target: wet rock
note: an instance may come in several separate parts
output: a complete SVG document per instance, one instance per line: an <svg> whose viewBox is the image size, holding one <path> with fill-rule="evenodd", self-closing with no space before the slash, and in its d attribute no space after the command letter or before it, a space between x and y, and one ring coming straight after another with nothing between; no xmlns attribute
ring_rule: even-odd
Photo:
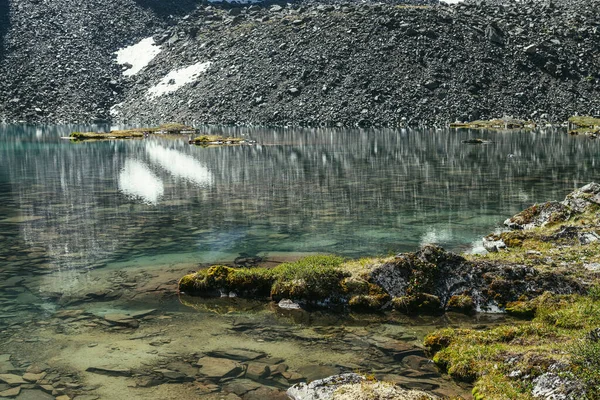
<svg viewBox="0 0 600 400"><path fill-rule="evenodd" d="M0 355L0 374L7 374L15 371L15 369L11 361L10 360L11 356L8 354L2 354L4 355Z"/></svg>
<svg viewBox="0 0 600 400"><path fill-rule="evenodd" d="M55 397L40 390L22 390L20 394L15 398L18 400L55 400Z"/></svg>
<svg viewBox="0 0 600 400"><path fill-rule="evenodd" d="M206 353L208 355L212 357L221 358L225 358L242 362L255 360L266 356L265 353L242 349L227 349L229 350L217 351L213 351Z"/></svg>
<svg viewBox="0 0 600 400"><path fill-rule="evenodd" d="M340 373L340 369L332 366L320 365L310 365L299 368L297 372L303 376L304 376L307 381L314 381L323 379Z"/></svg>
<svg viewBox="0 0 600 400"><path fill-rule="evenodd" d="M105 320L111 324L119 325L128 327L135 328L139 327L139 322L135 319L130 316L123 314L108 314L104 316Z"/></svg>
<svg viewBox="0 0 600 400"><path fill-rule="evenodd" d="M127 377L132 375L132 371L130 369L122 368L99 367L89 367L85 370L88 372L104 375L113 376L127 376Z"/></svg>
<svg viewBox="0 0 600 400"><path fill-rule="evenodd" d="M289 400L289 398L285 392L279 390L266 387L262 387L250 392L243 396L243 400Z"/></svg>
<svg viewBox="0 0 600 400"><path fill-rule="evenodd" d="M261 385L260 384L248 379L236 379L229 383L228 383L223 387L224 391L233 393L239 396L242 396L248 392L258 389Z"/></svg>
<svg viewBox="0 0 600 400"><path fill-rule="evenodd" d="M12 386L16 386L21 384L25 384L27 383L21 376L12 374L0 374L0 382L2 382Z"/></svg>
<svg viewBox="0 0 600 400"><path fill-rule="evenodd" d="M0 391L0 398L7 397L5 398L15 397L20 394L21 388L22 387L15 387L2 391Z"/></svg>
<svg viewBox="0 0 600 400"><path fill-rule="evenodd" d="M54 314L54 317L62 319L73 318L74 318L78 317L84 313L84 310L61 310Z"/></svg>
<svg viewBox="0 0 600 400"><path fill-rule="evenodd" d="M30 382L36 382L42 379L46 376L46 373L42 372L43 373L36 374L30 373L26 373L23 375L23 379Z"/></svg>
<svg viewBox="0 0 600 400"><path fill-rule="evenodd" d="M222 358L208 357L204 357L198 360L199 369L199 373L209 379L220 379L239 375L243 370L240 364L232 360Z"/></svg>
<svg viewBox="0 0 600 400"><path fill-rule="evenodd" d="M166 380L170 382L178 382L193 381L195 377L190 377L183 373L182 372L174 371L167 369L155 369L154 372L159 374Z"/></svg>

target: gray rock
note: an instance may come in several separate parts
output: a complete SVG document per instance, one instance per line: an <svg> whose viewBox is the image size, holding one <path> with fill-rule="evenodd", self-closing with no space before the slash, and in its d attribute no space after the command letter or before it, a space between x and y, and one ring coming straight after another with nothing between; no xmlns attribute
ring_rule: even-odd
<svg viewBox="0 0 600 400"><path fill-rule="evenodd" d="M293 310L300 310L302 307L297 303L289 299L283 299L279 301L278 306L278 307L282 309Z"/></svg>
<svg viewBox="0 0 600 400"><path fill-rule="evenodd" d="M578 234L578 239L580 244L583 245L587 245L596 242L600 240L600 236L594 232L584 232Z"/></svg>
<svg viewBox="0 0 600 400"><path fill-rule="evenodd" d="M584 387L582 383L562 377L556 373L552 372L548 372L534 379L532 393L534 397L547 400L578 400L583 398L584 392Z"/></svg>
<svg viewBox="0 0 600 400"><path fill-rule="evenodd" d="M483 239L483 247L489 252L498 252L499 250L506 249L506 245L502 239L494 240L493 238L485 237Z"/></svg>
<svg viewBox="0 0 600 400"><path fill-rule="evenodd" d="M301 383L294 385L288 389L287 394L293 400L328 400L332 398L333 394L341 385L353 383L359 383L365 380L363 376L353 373L348 373L346 374L337 375L307 383Z"/></svg>

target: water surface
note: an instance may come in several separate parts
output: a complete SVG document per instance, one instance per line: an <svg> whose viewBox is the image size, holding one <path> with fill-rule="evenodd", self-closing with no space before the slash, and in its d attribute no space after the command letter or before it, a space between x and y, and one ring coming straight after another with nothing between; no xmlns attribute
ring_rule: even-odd
<svg viewBox="0 0 600 400"><path fill-rule="evenodd" d="M190 398L191 394L227 393L226 380L212 386L199 378L168 390L156 385L150 395L127 378L109 378L82 372L95 364L135 368L143 377L174 364L196 369L194 358L231 348L251 349L269 355L265 360L283 362L307 380L338 371L361 370L404 385L453 395L468 392L441 378L414 348L426 332L440 326L495 323L487 317L411 319L396 314L339 316L301 313L287 315L267 304L228 299L209 301L178 298L175 292L177 278L203 263L232 262L239 257L260 256L279 261L314 252L356 257L411 251L425 243L436 243L455 251L479 250L481 237L500 227L503 220L533 203L562 198L570 191L596 179L598 142L552 130L497 132L421 130L334 130L206 128L208 133L248 137L256 141L256 145L206 148L187 145L187 138L152 137L144 140L77 142L59 139L74 130L89 130L97 127L0 125L0 343L0 353L11 354L18 371L35 361L60 366L102 398ZM106 324L105 314L125 314L150 308L156 310L135 328ZM284 389L288 381L278 377L260 383L272 388ZM494 141L488 145L467 145L461 141L476 137ZM61 319L55 311L80 309L84 314Z"/></svg>

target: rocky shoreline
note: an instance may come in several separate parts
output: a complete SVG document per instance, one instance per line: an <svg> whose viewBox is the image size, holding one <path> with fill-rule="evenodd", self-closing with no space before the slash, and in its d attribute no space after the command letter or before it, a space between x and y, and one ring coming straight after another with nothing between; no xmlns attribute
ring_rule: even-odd
<svg viewBox="0 0 600 400"><path fill-rule="evenodd" d="M104 121L131 122L183 121L191 124L209 123L247 125L390 126L423 124L436 125L508 116L545 123L564 122L571 114L594 115L600 111L598 74L599 30L597 25L598 3L590 0L562 2L467 2L456 5L407 6L402 4L306 3L243 6L197 5L191 1L175 5L143 7L132 1L116 5L107 1L83 8L72 5L70 0L55 2L10 4L10 27L5 35L0 71L5 78L0 84L0 121L79 122ZM140 72L126 76L127 66L116 64L116 51L150 36L161 50ZM195 66L202 66L189 82L179 77L162 80ZM98 21L93 32L86 27L89 20ZM122 23L122 16L135 23ZM163 92L152 89L164 84Z"/></svg>
<svg viewBox="0 0 600 400"><path fill-rule="evenodd" d="M474 394L476 398L493 398L515 392L518 398L578 398L585 395L595 398L596 390L590 383L597 377L596 360L592 354L598 342L596 332L600 321L596 309L600 310L597 291L600 274L599 237L600 184L591 183L568 194L564 201L537 204L506 220L507 231L487 236L484 241L488 254L463 257L429 245L416 252L385 259L367 259L348 261L326 256L308 258L269 269L216 266L184 277L179 283L180 292L200 296L249 297L275 300L284 309L322 307L360 311L376 311L391 307L405 313L439 313L445 310L469 313L476 311L502 311L523 319L533 321L498 327L488 330L448 329L430 334L425 341L439 367L456 380L475 383ZM568 344L558 356L553 354L552 338L561 337ZM510 371L489 372L494 362L514 363ZM305 399L320 398L314 386L310 395L291 398ZM500 343L507 348L502 351L487 349ZM486 351L491 353L478 359L473 352ZM331 391L326 398L338 398ZM587 345L577 345L582 339Z"/></svg>

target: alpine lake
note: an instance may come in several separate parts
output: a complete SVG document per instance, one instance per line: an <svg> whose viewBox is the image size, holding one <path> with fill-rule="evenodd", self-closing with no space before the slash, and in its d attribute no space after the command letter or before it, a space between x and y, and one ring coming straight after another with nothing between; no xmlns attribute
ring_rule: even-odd
<svg viewBox="0 0 600 400"><path fill-rule="evenodd" d="M236 298L200 299L177 294L177 281L184 274L212 264L243 265L272 265L311 254L335 254L350 258L394 254L415 250L424 243L435 243L455 252L482 252L481 237L502 228L502 221L534 203L563 198L571 190L598 179L599 141L567 135L563 129L496 131L415 129L356 130L236 128L206 127L207 133L252 139L255 143L236 146L201 147L188 144L187 136L151 136L144 139L75 142L61 139L73 131L102 129L107 127L0 125L0 373L31 377L21 383L17 399L54 399L66 395L78 399L285 399L285 390L295 382L315 380L341 372L359 372L409 388L424 389L443 396L470 398L470 389L441 376L420 345L424 335L442 326L486 327L507 320L502 314L478 314L472 317L451 313L437 317L409 317L395 312L370 314L278 309L277 304ZM462 141L478 137L492 142L473 146ZM0 384L0 393L10 385Z"/></svg>

